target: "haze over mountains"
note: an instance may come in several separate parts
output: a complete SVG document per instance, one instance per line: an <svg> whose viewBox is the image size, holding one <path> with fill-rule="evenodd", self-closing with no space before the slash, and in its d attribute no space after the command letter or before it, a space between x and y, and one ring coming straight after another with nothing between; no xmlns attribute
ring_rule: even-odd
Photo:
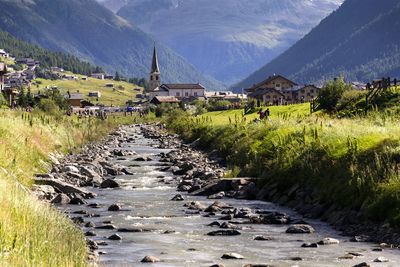
<svg viewBox="0 0 400 267"><path fill-rule="evenodd" d="M114 10L118 10L117 14L125 18L170 47L183 56L200 70L227 84L231 84L237 82L256 70L291 46L326 16L340 5L343 0L254 0L250 1L234 0L103 0L104 4ZM123 2L128 2L124 6Z"/></svg>
<svg viewBox="0 0 400 267"><path fill-rule="evenodd" d="M379 1L375 0L346 0L338 10L322 21L319 25L287 51L240 83L236 87L248 87L274 73L283 74L298 82L305 83L319 82L336 77L340 75L351 81L367 81L388 76L400 77L400 1L396 0Z"/></svg>
<svg viewBox="0 0 400 267"><path fill-rule="evenodd" d="M19 38L52 50L68 52L90 62L102 66L111 73L118 71L123 74L132 77L147 77L150 70L151 59L154 39L150 36L104 7L94 0L0 0L0 29L6 31ZM221 84L213 79L205 77L183 58L164 45L157 43L163 82L200 82L211 89L221 88Z"/></svg>

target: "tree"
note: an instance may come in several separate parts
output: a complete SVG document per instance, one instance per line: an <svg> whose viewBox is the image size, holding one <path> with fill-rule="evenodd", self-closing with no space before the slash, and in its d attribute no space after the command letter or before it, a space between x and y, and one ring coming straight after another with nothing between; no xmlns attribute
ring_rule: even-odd
<svg viewBox="0 0 400 267"><path fill-rule="evenodd" d="M115 75L114 80L117 81L121 81L121 78L119 72L116 72Z"/></svg>
<svg viewBox="0 0 400 267"><path fill-rule="evenodd" d="M339 78L332 81L328 81L324 87L320 90L318 98L319 108L320 109L327 110L325 111L331 112L335 111L338 104L345 91L351 90L351 86L350 84L346 84L343 78Z"/></svg>
<svg viewBox="0 0 400 267"><path fill-rule="evenodd" d="M25 89L22 87L19 94L18 95L18 99L17 104L21 107L27 107L28 103L27 105L27 100L25 92Z"/></svg>

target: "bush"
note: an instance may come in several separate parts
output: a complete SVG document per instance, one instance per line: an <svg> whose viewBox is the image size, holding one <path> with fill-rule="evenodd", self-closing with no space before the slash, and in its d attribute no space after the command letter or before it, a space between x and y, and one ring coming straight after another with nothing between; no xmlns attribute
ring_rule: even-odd
<svg viewBox="0 0 400 267"><path fill-rule="evenodd" d="M226 100L217 100L219 101L214 101L210 102L208 107L208 111L221 111L230 109L232 103Z"/></svg>
<svg viewBox="0 0 400 267"><path fill-rule="evenodd" d="M41 99L38 106L41 110L49 114L51 114L55 115L59 113L60 112L60 108L59 107L55 101L51 99Z"/></svg>
<svg viewBox="0 0 400 267"><path fill-rule="evenodd" d="M330 81L320 90L318 99L319 105L319 109L322 109L327 111L330 112L336 111L337 106L344 93L345 92L352 89L350 84L346 84L343 78L340 78L333 81Z"/></svg>
<svg viewBox="0 0 400 267"><path fill-rule="evenodd" d="M2 93L0 93L0 107L3 106L4 106L8 104L7 101Z"/></svg>

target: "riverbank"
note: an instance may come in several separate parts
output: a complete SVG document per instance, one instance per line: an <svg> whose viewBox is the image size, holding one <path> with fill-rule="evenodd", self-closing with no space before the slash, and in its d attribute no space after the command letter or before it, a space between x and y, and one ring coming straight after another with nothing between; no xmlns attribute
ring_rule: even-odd
<svg viewBox="0 0 400 267"><path fill-rule="evenodd" d="M89 146L80 153L66 157L56 164L50 173L37 178L38 183L50 185L55 191L42 194L48 187L36 191L56 205L81 228L87 238L94 255L99 255L100 264L105 266L134 265L142 261L154 261L156 266L183 266L211 266L218 263L227 266L238 266L244 264L267 264L289 266L296 261L301 261L308 266L352 266L361 262L390 261L379 266L392 266L398 260L396 251L386 247L369 243L351 243L347 237L343 237L321 222L306 219L291 211L267 202L245 200L254 197L259 193L254 179L223 179L227 174L218 157L211 157L193 148L197 143L183 144L178 138L153 125L137 125L118 129L102 143ZM70 186L63 186L66 181Z"/></svg>
<svg viewBox="0 0 400 267"><path fill-rule="evenodd" d="M87 249L83 235L67 218L48 205L40 201L31 194L30 189L33 183L33 178L36 173L44 173L52 166L49 157L54 162L63 154L79 150L83 144L100 139L121 123L133 120L130 118L111 118L107 121L102 121L92 118L79 119L62 116L51 116L38 112L30 113L5 110L0 110L0 216L1 220L0 229L0 265L5 266L85 266L87 262Z"/></svg>
<svg viewBox="0 0 400 267"><path fill-rule="evenodd" d="M289 114L284 114L272 120L258 123L250 123L240 118L232 119L226 124L215 124L206 114L199 118L192 118L181 111L176 111L165 119L166 125L188 142L195 142L197 146L223 158L234 176L260 177L257 183L258 199L270 200L280 204L294 208L301 213L313 218L321 218L350 235L366 235L362 239L400 244L400 236L396 230L400 226L398 208L400 204L398 179L399 175L398 163L398 153L400 130L395 116L383 113L375 113L366 118L336 119L321 115L292 118Z"/></svg>

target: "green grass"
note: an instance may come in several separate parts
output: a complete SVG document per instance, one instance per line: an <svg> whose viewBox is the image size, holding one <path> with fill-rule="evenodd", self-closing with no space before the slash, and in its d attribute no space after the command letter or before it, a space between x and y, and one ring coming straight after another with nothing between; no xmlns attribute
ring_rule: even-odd
<svg viewBox="0 0 400 267"><path fill-rule="evenodd" d="M244 109L239 110L217 111L213 112L209 112L202 115L199 117L209 119L213 125L224 125L229 124L230 120L232 122L239 120L240 121L244 120L249 122L260 117L257 112L250 114L244 116ZM310 114L310 103L305 103L303 104L292 105L284 106L274 106L268 107L270 109L270 118L274 119L274 118L286 116L295 117L302 117L306 116ZM262 110L264 111L268 108L266 107L262 107Z"/></svg>
<svg viewBox="0 0 400 267"><path fill-rule="evenodd" d="M112 117L105 121L94 119L79 119L75 117L56 116L49 116L39 112L31 114L7 110L0 110L0 262L0 266L86 266L87 251L83 235L67 218L49 205L37 200L29 191L33 175L37 173L46 172L49 166L48 157L51 152L57 151L63 153L78 150L84 143L97 140L122 123L133 123L137 117Z"/></svg>
<svg viewBox="0 0 400 267"><path fill-rule="evenodd" d="M92 103L99 103L105 105L124 106L127 101L131 100L134 101L138 92L133 90L135 88L139 88L141 87L125 82L119 82L111 80L101 80L90 78L86 81L82 80L80 75L74 75L79 77L79 80L51 80L37 79L33 82L39 82L39 87L33 86L33 91L37 92L39 90L43 92L45 90L44 88L48 87L57 86L64 94L68 91L71 93L75 93L79 91L79 93L83 93L86 100L90 100ZM90 97L89 98L88 93L94 91L101 91L101 96L98 102L96 98ZM109 83L114 83L114 89L105 86Z"/></svg>
<svg viewBox="0 0 400 267"><path fill-rule="evenodd" d="M395 227L400 228L400 173L399 169L400 149L400 131L399 116L389 113L392 111L370 112L369 117L358 117L338 119L320 113L306 115L306 105L292 106L298 112L292 115L278 115L278 110L285 107L276 107L270 120L256 123L250 120L234 119L242 111L229 111L208 113L200 117L192 118L177 111L170 114L165 120L170 129L178 133L189 142L197 140L202 147L216 149L221 156L227 159L228 166L241 176L251 176L264 178L260 185L276 183L282 192L295 185L311 190L310 196L324 204L346 209L362 210L364 216L377 221L390 223Z"/></svg>

